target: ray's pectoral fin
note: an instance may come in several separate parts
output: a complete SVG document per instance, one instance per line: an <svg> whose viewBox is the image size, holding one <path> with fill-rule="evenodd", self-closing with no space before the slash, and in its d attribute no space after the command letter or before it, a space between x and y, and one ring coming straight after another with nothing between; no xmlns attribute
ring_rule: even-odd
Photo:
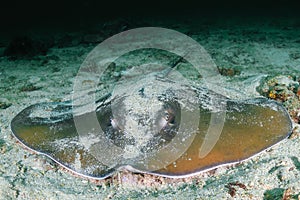
<svg viewBox="0 0 300 200"><path fill-rule="evenodd" d="M292 123L286 109L276 102L261 98L245 101L227 101L226 112L223 111L219 122L215 121L211 125L211 119L212 113L206 110L201 110L199 128L198 132L193 142L187 151L176 162L171 164L165 168L157 171L154 173L170 176L185 176L188 174L193 174L215 168L222 165L227 165L239 162L251 157L256 154L268 148L282 140L288 137L292 130ZM209 151L205 151L205 155L202 155L203 145L211 144L214 146L209 148ZM213 129L215 132L208 132Z"/></svg>
<svg viewBox="0 0 300 200"><path fill-rule="evenodd" d="M11 127L14 135L19 141L32 150L38 153L44 154L54 160L59 164L76 173L84 176L93 177L104 178L110 175L114 170L104 165L98 161L80 141L75 126L72 113L72 105L68 102L60 102L58 103L42 103L33 105L26 108L17 115L11 122Z"/></svg>

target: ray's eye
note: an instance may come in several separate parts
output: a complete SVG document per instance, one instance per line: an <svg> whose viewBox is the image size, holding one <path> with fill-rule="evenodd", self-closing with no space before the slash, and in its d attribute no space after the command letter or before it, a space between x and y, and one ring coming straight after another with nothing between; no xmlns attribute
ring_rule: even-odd
<svg viewBox="0 0 300 200"><path fill-rule="evenodd" d="M117 119L113 118L110 119L110 124L114 130L118 131L122 131L122 128L120 126L119 121L118 123Z"/></svg>
<svg viewBox="0 0 300 200"><path fill-rule="evenodd" d="M161 110L158 111L155 115L155 124L153 124L153 129L152 127L154 137L152 142L157 141L155 145L164 144L170 142L172 139L176 134L180 125L181 108L179 103L175 101L165 101Z"/></svg>
<svg viewBox="0 0 300 200"><path fill-rule="evenodd" d="M180 120L181 112L179 103L178 103L174 101L168 101L170 102L165 102L162 110L160 110L157 114L157 120L158 132L154 135L162 141L158 142L161 144L170 142L172 139L176 134L180 125Z"/></svg>
<svg viewBox="0 0 300 200"><path fill-rule="evenodd" d="M174 125L175 121L175 117L174 112L172 109L168 109L166 110L165 111L165 117L162 119L167 123L165 124L171 126Z"/></svg>

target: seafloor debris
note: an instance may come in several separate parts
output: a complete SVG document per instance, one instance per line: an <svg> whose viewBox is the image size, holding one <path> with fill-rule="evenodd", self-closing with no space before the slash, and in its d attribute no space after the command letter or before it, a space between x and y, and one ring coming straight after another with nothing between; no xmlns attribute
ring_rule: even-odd
<svg viewBox="0 0 300 200"><path fill-rule="evenodd" d="M232 67L218 67L218 70L221 75L226 76L232 76L239 75L241 73L240 70L237 69Z"/></svg>
<svg viewBox="0 0 300 200"><path fill-rule="evenodd" d="M4 98L0 98L0 109L5 109L11 106L12 104L8 99Z"/></svg>
<svg viewBox="0 0 300 200"><path fill-rule="evenodd" d="M227 184L227 185L224 186L227 188L228 188L228 193L232 196L230 197L234 197L236 193L237 189L234 187L238 187L242 189L247 190L246 184L245 186L244 184L237 181L236 182L232 182Z"/></svg>
<svg viewBox="0 0 300 200"><path fill-rule="evenodd" d="M300 125L296 126L295 126L292 133L289 137L291 139L300 137Z"/></svg>
<svg viewBox="0 0 300 200"><path fill-rule="evenodd" d="M257 88L257 91L262 95L271 99L273 99L283 103L283 104L288 110L291 117L294 121L294 122L299 124L300 122L300 77L292 76L286 76L280 75L278 76L272 77L268 77L262 81L261 85Z"/></svg>
<svg viewBox="0 0 300 200"><path fill-rule="evenodd" d="M5 109L11 106L12 104L8 102L4 102L0 101L0 109Z"/></svg>
<svg viewBox="0 0 300 200"><path fill-rule="evenodd" d="M285 188L273 188L275 189L267 190L264 193L264 199L267 200L281 199L282 200L299 199L300 196L299 192L298 194L294 192L291 188L283 189Z"/></svg>
<svg viewBox="0 0 300 200"><path fill-rule="evenodd" d="M28 92L38 90L42 88L37 86L36 86L31 83L26 85L25 85L20 88L20 91L23 92Z"/></svg>

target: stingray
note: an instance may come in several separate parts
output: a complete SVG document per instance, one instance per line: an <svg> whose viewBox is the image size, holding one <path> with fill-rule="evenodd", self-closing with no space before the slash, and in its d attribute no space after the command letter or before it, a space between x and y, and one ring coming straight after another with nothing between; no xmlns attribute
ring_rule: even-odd
<svg viewBox="0 0 300 200"><path fill-rule="evenodd" d="M289 136L292 130L292 122L285 108L275 101L264 98L260 98L245 100L232 100L203 88L194 88L176 89L168 87L156 95L150 95L149 87L145 86L123 95L109 95L97 101L97 105L94 110L74 114L74 106L71 101L61 102L45 102L32 105L24 109L11 121L12 134L23 144L34 152L48 156L61 166L79 175L96 179L105 179L120 170L129 170L134 172L145 173L174 178L190 176L226 165L230 165L246 160L278 143ZM193 93L196 98L191 98L189 92Z"/></svg>

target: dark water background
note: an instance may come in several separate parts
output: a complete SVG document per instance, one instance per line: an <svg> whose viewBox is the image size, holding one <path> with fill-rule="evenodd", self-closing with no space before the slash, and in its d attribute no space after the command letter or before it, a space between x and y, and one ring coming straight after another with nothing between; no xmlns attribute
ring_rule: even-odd
<svg viewBox="0 0 300 200"><path fill-rule="evenodd" d="M158 0L152 1L135 1L95 0L84 0L78 1L66 0L62 1L58 0L45 0L47 1L36 0L24 1L12 0L1 1L0 9L1 29L1 35L9 38L26 32L34 29L38 29L68 31L87 29L92 26L107 21L120 18L131 18L137 22L144 17L155 17L159 20L164 20L176 17L186 17L195 19L200 18L209 18L214 19L219 18L223 19L229 17L238 19L245 17L253 17L258 21L261 16L273 18L284 17L296 18L300 16L299 2L295 1L273 1L269 0L265 1L261 0L233 1L218 1L214 0L204 1L192 1L188 0L182 1L175 0L159 1Z"/></svg>
<svg viewBox="0 0 300 200"><path fill-rule="evenodd" d="M251 24L261 23L265 20L269 22L284 21L293 21L293 28L300 28L300 3L289 1L253 0L255 1L218 1L214 0L204 1L193 1L189 0L181 1L176 0L174 1L140 1L88 0L75 1L69 0L60 1L58 0L49 0L45 1L35 0L24 1L12 0L1 1L0 8L0 56L13 56L14 59L20 57L46 53L48 49L54 46L59 47L75 46L84 43L99 43L105 39L113 35L126 30L139 27L160 26L181 31L182 24L190 26L199 25L204 29L213 28L226 23L243 25L251 22ZM82 38L89 34L93 34L92 38Z"/></svg>

